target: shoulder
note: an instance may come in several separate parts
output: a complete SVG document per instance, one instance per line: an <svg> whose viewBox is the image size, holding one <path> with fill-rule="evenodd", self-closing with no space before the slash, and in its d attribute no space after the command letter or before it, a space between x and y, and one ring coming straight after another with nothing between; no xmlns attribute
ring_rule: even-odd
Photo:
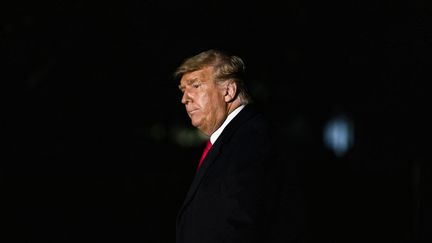
<svg viewBox="0 0 432 243"><path fill-rule="evenodd" d="M244 107L231 122L223 133L224 146L234 147L240 150L248 149L248 153L254 153L260 151L265 151L274 146L274 139L275 141L274 130L271 124L265 115L256 106L249 104Z"/></svg>

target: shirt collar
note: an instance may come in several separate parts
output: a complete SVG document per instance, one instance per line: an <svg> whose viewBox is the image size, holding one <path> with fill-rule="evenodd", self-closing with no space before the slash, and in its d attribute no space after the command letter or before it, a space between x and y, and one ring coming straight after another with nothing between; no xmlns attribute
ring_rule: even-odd
<svg viewBox="0 0 432 243"><path fill-rule="evenodd" d="M210 136L210 140L213 145L214 143L220 135L224 129L235 116L246 106L244 105L242 105L238 107L229 114L221 126Z"/></svg>

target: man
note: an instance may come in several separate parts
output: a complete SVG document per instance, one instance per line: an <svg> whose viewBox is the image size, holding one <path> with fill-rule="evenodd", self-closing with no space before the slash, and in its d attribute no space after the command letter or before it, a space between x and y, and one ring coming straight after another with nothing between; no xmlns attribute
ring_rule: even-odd
<svg viewBox="0 0 432 243"><path fill-rule="evenodd" d="M177 217L176 229L176 243L239 243L246 242L250 243L259 242L267 243L280 238L279 234L282 228L273 229L280 221L275 219L280 203L278 199L280 194L279 177L280 166L271 130L263 117L252 104L252 100L244 82L245 65L242 59L219 50L208 50L187 59L178 67L174 74L180 81L179 87L183 94L181 101L184 105L193 125L209 138L210 148L201 163L197 165L197 172ZM291 234L292 229L283 229L284 233ZM293 238L289 236L283 238Z"/></svg>

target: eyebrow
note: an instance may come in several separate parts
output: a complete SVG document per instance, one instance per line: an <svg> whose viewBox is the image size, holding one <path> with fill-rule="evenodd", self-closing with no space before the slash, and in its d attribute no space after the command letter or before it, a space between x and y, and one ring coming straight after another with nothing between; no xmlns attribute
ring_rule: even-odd
<svg viewBox="0 0 432 243"><path fill-rule="evenodd" d="M197 79L199 78L191 78L193 79L189 79L185 81L186 83L186 85L190 85L200 80ZM179 86L178 84L178 86L181 91L183 88L184 87L180 84Z"/></svg>

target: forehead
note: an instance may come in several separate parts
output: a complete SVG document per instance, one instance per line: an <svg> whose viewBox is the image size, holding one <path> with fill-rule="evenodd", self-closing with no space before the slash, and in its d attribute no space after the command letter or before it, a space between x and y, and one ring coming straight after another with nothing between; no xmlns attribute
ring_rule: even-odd
<svg viewBox="0 0 432 243"><path fill-rule="evenodd" d="M206 67L199 70L187 73L184 74L181 78L180 83L181 85L185 85L198 81L204 82L212 79L213 77L213 68L211 67Z"/></svg>

